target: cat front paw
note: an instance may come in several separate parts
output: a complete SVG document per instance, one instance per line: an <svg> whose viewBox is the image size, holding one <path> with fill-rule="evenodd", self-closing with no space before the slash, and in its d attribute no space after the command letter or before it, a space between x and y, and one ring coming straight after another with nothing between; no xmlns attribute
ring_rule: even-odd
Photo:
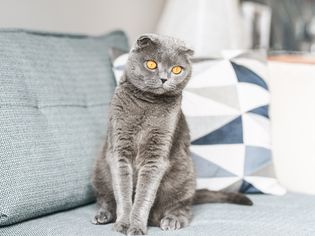
<svg viewBox="0 0 315 236"><path fill-rule="evenodd" d="M129 228L130 224L122 221L116 221L113 226L113 230L117 232L119 232L126 235Z"/></svg>
<svg viewBox="0 0 315 236"><path fill-rule="evenodd" d="M129 236L134 235L145 235L147 234L147 230L146 227L131 226L128 230L127 233L128 236L131 235Z"/></svg>
<svg viewBox="0 0 315 236"><path fill-rule="evenodd" d="M111 212L107 211L109 210L102 209L101 210L100 209L92 220L92 223L95 224L105 224L109 223L113 220L113 216L112 216Z"/></svg>
<svg viewBox="0 0 315 236"><path fill-rule="evenodd" d="M161 229L165 231L172 230L177 230L181 228L181 224L178 218L174 216L165 216L165 217L161 219L160 226Z"/></svg>

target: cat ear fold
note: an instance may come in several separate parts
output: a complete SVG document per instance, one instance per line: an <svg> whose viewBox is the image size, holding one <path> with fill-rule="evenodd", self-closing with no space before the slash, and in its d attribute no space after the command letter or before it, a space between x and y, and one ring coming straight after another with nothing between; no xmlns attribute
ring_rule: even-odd
<svg viewBox="0 0 315 236"><path fill-rule="evenodd" d="M186 47L183 47L182 50L185 54L189 56L193 56L194 54L194 50L191 49Z"/></svg>
<svg viewBox="0 0 315 236"><path fill-rule="evenodd" d="M143 35L142 35L137 39L137 43L136 43L138 48L144 48L156 43L156 40L153 35L147 34Z"/></svg>

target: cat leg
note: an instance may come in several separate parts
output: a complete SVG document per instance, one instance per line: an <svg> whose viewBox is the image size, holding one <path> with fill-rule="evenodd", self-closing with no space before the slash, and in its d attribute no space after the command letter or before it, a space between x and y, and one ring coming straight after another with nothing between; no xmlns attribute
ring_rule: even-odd
<svg viewBox="0 0 315 236"><path fill-rule="evenodd" d="M169 128L164 130L156 127L146 134L145 138L146 142L139 147L138 156L136 160L135 165L138 170L136 188L133 205L130 216L130 227L128 231L128 235L143 235L147 233L147 227L149 215L152 207L156 199L157 191L160 186L162 178L169 167L169 162L168 155L170 150L171 144L172 133L168 132Z"/></svg>
<svg viewBox="0 0 315 236"><path fill-rule="evenodd" d="M110 154L107 159L109 165L112 178L112 185L114 193L116 204L116 221L113 226L113 230L121 233L126 234L129 227L129 219L132 206L133 184L133 170L131 161L133 160L136 155L134 147L133 133L131 132L125 127L124 118L120 116L119 111L116 117L112 117L113 121L114 120L112 129L113 131L111 143Z"/></svg>
<svg viewBox="0 0 315 236"><path fill-rule="evenodd" d="M97 203L98 209L95 216L93 217L92 222L94 224L105 224L110 223L114 221L116 217L116 204L113 191L112 184L111 176L109 166L106 160L105 156L107 156L106 149L106 143L103 148L103 152L97 157L94 173L92 177L92 184L94 189L96 193Z"/></svg>
<svg viewBox="0 0 315 236"><path fill-rule="evenodd" d="M182 205L182 203L179 207L168 210L164 213L164 217L161 219L160 224L160 228L165 231L170 230L177 230L179 229L187 226L191 220L192 216L192 208L190 204L188 205Z"/></svg>
<svg viewBox="0 0 315 236"><path fill-rule="evenodd" d="M96 214L92 220L92 223L95 224L104 224L111 223L115 220L116 216L115 211L115 202L113 194L110 198L110 196L98 196L97 199L97 203L99 207Z"/></svg>
<svg viewBox="0 0 315 236"><path fill-rule="evenodd" d="M126 234L129 227L129 219L130 213L132 206L132 194L133 190L132 175L132 169L130 161L126 158L121 156L113 159L112 162L111 169L113 185L114 194L116 202L116 213L117 217L116 221L113 226L113 230L121 233Z"/></svg>
<svg viewBox="0 0 315 236"><path fill-rule="evenodd" d="M128 235L143 235L147 233L147 226L149 214L152 206L155 200L156 194L168 164L166 161L160 160L152 161L154 160L147 160L145 164L140 168L138 175L138 182L137 182L135 198L130 217L130 227L128 231Z"/></svg>

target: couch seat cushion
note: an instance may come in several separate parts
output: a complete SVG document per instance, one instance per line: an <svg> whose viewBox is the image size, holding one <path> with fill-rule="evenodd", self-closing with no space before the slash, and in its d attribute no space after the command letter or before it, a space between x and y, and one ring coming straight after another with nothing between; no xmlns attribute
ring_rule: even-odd
<svg viewBox="0 0 315 236"><path fill-rule="evenodd" d="M299 194L292 194L290 193L282 197L265 195L250 195L254 202L254 207L249 207L226 204L207 204L195 206L193 211L194 217L190 226L178 231L165 232L156 227L149 227L148 235L193 236L238 236L253 235L257 236L264 235L272 236L287 235L297 235L301 236L306 235L315 235L315 196L311 196ZM122 234L111 231L112 224L106 225L92 225L90 221L96 210L95 204L31 220L14 225L0 228L0 235L12 236L27 235L49 235L68 236L75 235L79 236L94 235L100 236L115 235L119 236Z"/></svg>

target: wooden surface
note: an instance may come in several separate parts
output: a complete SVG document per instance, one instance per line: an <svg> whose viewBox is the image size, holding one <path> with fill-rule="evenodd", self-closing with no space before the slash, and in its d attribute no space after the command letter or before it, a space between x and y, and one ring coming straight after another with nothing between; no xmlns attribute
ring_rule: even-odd
<svg viewBox="0 0 315 236"><path fill-rule="evenodd" d="M308 55L272 55L274 56L269 56L268 59L270 61L275 61L291 63L308 64L315 64L315 54L314 56Z"/></svg>

